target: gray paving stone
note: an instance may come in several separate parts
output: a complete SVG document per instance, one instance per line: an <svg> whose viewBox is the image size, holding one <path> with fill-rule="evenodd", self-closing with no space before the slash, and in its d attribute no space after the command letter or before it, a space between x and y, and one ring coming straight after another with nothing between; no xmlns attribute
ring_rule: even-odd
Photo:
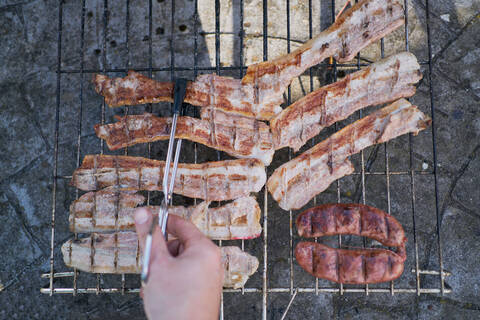
<svg viewBox="0 0 480 320"><path fill-rule="evenodd" d="M43 134L39 127L39 124L30 111L30 107L24 97L25 88L24 84L7 82L0 85L2 96L0 112L0 129L3 133L0 139L2 147L9 152L3 152L0 156L0 172L2 180L18 171L22 168L30 163L41 154L46 152L48 141L42 137ZM17 105L23 105L23 107L17 107Z"/></svg>
<svg viewBox="0 0 480 320"><path fill-rule="evenodd" d="M443 54L437 58L436 64L439 71L445 77L464 88L468 92L474 94L477 98L477 103L480 96L480 81L478 75L480 71L480 67L478 63L478 57L480 54L479 43L480 45L480 18L478 14L472 18L459 34L457 38L448 47L444 48Z"/></svg>
<svg viewBox="0 0 480 320"><path fill-rule="evenodd" d="M447 297L466 303L466 302L478 304L478 296L480 292L480 277L478 267L478 255L474 253L479 251L480 225L480 220L478 216L467 213L453 205L447 207L444 213L442 225L442 236L444 263L445 270L452 272L452 276L448 277L446 281L450 287L454 288L454 292Z"/></svg>

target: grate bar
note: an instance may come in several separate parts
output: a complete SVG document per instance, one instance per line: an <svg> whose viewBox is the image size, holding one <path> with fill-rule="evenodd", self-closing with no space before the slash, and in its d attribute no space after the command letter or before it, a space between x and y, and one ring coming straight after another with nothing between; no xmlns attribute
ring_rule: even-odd
<svg viewBox="0 0 480 320"><path fill-rule="evenodd" d="M243 61L244 57L243 53L244 35L244 29L243 25L244 23L243 0L240 0L239 17L240 18L239 25L240 29L239 36L239 49L238 47L239 55L239 63L240 67L239 70L239 74L240 78L243 78L244 74L244 63ZM241 250L244 251L245 249L245 242L243 238L241 241ZM242 295L244 294L244 284L241 289Z"/></svg>
<svg viewBox="0 0 480 320"><path fill-rule="evenodd" d="M388 174L389 176L396 175L401 175L410 176L412 172L413 171L393 171L395 172L390 171ZM365 177L366 176L372 175L379 176L386 176L386 172L384 171L379 171L377 172L364 172ZM414 175L433 175L436 173L429 171L425 171L413 170ZM59 175L54 178L58 179L63 180L68 180L72 179L72 175ZM357 175L362 175L362 173L360 172L354 172L350 175L354 176ZM313 139L312 142L313 144Z"/></svg>
<svg viewBox="0 0 480 320"><path fill-rule="evenodd" d="M84 69L83 72L86 73L125 73L130 70L134 70L138 72L145 72L150 70L150 67L130 67L126 68L108 68L104 70L102 69ZM196 68L192 67L183 67L177 66L173 68L176 71L195 71L195 69L198 71L215 71L218 69L215 67L203 67L197 66ZM223 71L247 70L247 66L240 67L238 66L220 66L219 69ZM59 73L65 74L80 73L82 72L81 69L60 69ZM356 63L336 63L337 67L351 68L355 68L359 65ZM321 62L316 66L311 67L312 70L319 69L326 67L332 67L334 64ZM166 72L170 71L171 67L152 67L152 72ZM366 67L372 64L373 63L360 63L360 67ZM422 61L417 62L421 65L428 66L428 62Z"/></svg>
<svg viewBox="0 0 480 320"><path fill-rule="evenodd" d="M268 242L267 232L268 224L268 189L266 184L264 187L264 216L263 223L264 245L263 277L262 300L262 319L265 320L267 319L267 305L268 295L267 280L268 258L267 260ZM268 0L263 0L263 60L267 61L268 59ZM267 172L268 177L268 171L266 168Z"/></svg>
<svg viewBox="0 0 480 320"><path fill-rule="evenodd" d="M292 210L289 210L289 244L290 248L289 253L289 262L290 284L290 295L294 295L294 283L293 260L293 223ZM291 52L291 41L290 18L290 1L286 0L286 16L287 22L286 27L287 25L287 54ZM287 105L291 105L291 86L289 85L287 89ZM292 150L290 147L288 150L288 159L291 160L292 158Z"/></svg>
<svg viewBox="0 0 480 320"><path fill-rule="evenodd" d="M49 285L50 295L52 295L54 291L53 277L54 273L54 263L55 227L56 205L57 174L58 156L59 127L59 114L61 98L60 92L61 84L61 75L60 71L62 54L61 53L62 36L63 14L63 2L60 0L59 7L58 29L57 42L58 40L57 54L57 79L56 98L55 121L54 144L54 161L52 177L52 213L51 222L50 263L50 281Z"/></svg>
<svg viewBox="0 0 480 320"><path fill-rule="evenodd" d="M330 61L332 65L331 70L332 70L333 76L332 82L336 82L337 80L337 69L338 65L336 60L330 57ZM337 203L341 203L341 196L340 181L338 180L336 181L337 199ZM336 22L335 21L336 14L335 13L335 0L331 0L331 9L332 23ZM344 291L343 283L339 283L338 286L338 291L340 295L343 295ZM342 247L342 236L338 234L338 242L339 248ZM339 129L338 130L338 125L336 122L334 126L336 133ZM317 292L321 290L319 289L318 288ZM356 64L355 67L357 66Z"/></svg>
<svg viewBox="0 0 480 320"><path fill-rule="evenodd" d="M389 161L388 146L388 142L385 142L384 145L385 155L384 153L385 173L386 178L387 194L387 213L391 215L391 204L390 183L390 176ZM385 51L384 38L382 38L380 42L381 56L382 60L385 56ZM394 294L394 281L390 282L391 295L393 296Z"/></svg>
<svg viewBox="0 0 480 320"><path fill-rule="evenodd" d="M412 134L410 133L408 137L409 141L409 165L411 173L410 175L411 187L411 195L412 217L413 235L414 243L415 257L416 283L417 295L420 295L421 283L420 284L419 264L418 245L416 228L415 209L415 177L413 167L413 149ZM405 20L405 50L409 52L409 37L408 0L404 0Z"/></svg>
<svg viewBox="0 0 480 320"><path fill-rule="evenodd" d="M312 0L309 0L309 7L308 5L309 11L309 39L313 39L313 27ZM313 77L313 68L309 68L309 76L310 92L314 92ZM319 282L318 278L315 278L315 281L316 295L318 295L318 290ZM311 146L313 147L316 143L316 137L312 138ZM317 204L317 200L318 196L315 196L313 200L314 206L318 205ZM318 237L314 237L314 242L318 242Z"/></svg>
<svg viewBox="0 0 480 320"><path fill-rule="evenodd" d="M60 272L54 273L53 277L56 278L61 278L70 277L74 276L74 272L70 271L66 271L68 272ZM423 275L440 275L439 271L433 270L418 270L419 273ZM45 273L41 275L41 278L45 278L48 279L52 278L50 273ZM443 275L444 277L451 276L451 273L447 271L443 271ZM410 270L412 273L416 273L418 271L414 268ZM224 291L228 291L230 289L224 289ZM248 290L252 289L253 288L249 288Z"/></svg>
<svg viewBox="0 0 480 320"><path fill-rule="evenodd" d="M431 43L430 20L430 15L429 0L426 0L426 25L427 33L428 55L428 69L427 73L429 82L429 89L430 101L432 124L432 134L433 156L434 185L435 199L436 227L438 251L439 267L439 278L442 295L448 291L445 288L443 270L442 243L441 242L441 218L439 209L437 171L438 165L437 159L436 142L436 133L435 110L433 95L432 72L433 67L432 60L432 47Z"/></svg>
<svg viewBox="0 0 480 320"><path fill-rule="evenodd" d="M215 0L215 71L217 75L220 75L221 57L220 48L220 9L221 11L220 4L220 0ZM223 291L221 295L220 312L220 320L224 320L224 298ZM221 159L221 153L217 149L217 160L220 161ZM217 243L221 248L222 244L222 239ZM220 202L218 202L218 206L220 206Z"/></svg>
<svg viewBox="0 0 480 320"><path fill-rule="evenodd" d="M84 64L85 48L84 44L85 16L86 8L85 4L86 0L82 0L81 30L81 37L80 41L81 57L80 65L81 71L81 76L80 91L79 95L80 105L77 126L77 149L76 166L79 167L80 165L81 151L81 135L82 127L83 107L84 71ZM75 267L74 270L73 285L74 291L73 295L76 295L77 283L77 277L78 273ZM75 226L76 220L76 210L73 217L73 222L74 230L76 230ZM75 199L78 200L79 194L79 190L75 188ZM75 231L74 235L74 239L78 239L78 235ZM70 256L71 254L71 246L70 248Z"/></svg>
<svg viewBox="0 0 480 320"><path fill-rule="evenodd" d="M57 293L60 294L73 294L73 288L54 288L53 291L48 288L42 288L40 293L49 294ZM120 288L101 288L98 294L105 294L120 293L122 292ZM431 288L420 288L420 294L437 294L441 293L441 289ZM98 288L78 288L76 293L80 294L97 293ZM299 293L315 293L317 288L302 287L297 287L295 290ZM416 293L417 288L396 288L393 293ZM291 288L271 288L266 291L269 293L289 293ZM326 288L320 287L317 292L326 293L340 293L340 288ZM364 293L366 289L360 288L344 288L343 293ZM368 293L390 293L390 288L370 288ZM247 293L261 293L265 290L257 288L246 288L243 290ZM224 289L222 293L241 293L242 289ZM124 293L140 293L140 288L127 288ZM445 289L444 293L452 293L452 289Z"/></svg>

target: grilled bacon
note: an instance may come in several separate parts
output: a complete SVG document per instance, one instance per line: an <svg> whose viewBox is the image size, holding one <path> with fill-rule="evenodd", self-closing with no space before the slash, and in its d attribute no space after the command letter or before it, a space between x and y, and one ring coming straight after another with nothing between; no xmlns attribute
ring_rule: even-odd
<svg viewBox="0 0 480 320"><path fill-rule="evenodd" d="M269 127L264 123L251 118L235 116L230 119L222 113L214 113L211 119L200 119L184 116L178 118L175 135L178 138L191 140L228 153L233 156L240 158L256 158L262 160L266 166L271 163L274 152L272 138ZM98 137L105 140L111 151L136 144L169 139L172 119L157 117L149 113L141 115L130 115L118 118L116 123L101 125L97 124L94 128Z"/></svg>
<svg viewBox="0 0 480 320"><path fill-rule="evenodd" d="M61 249L63 256L64 263L69 267L73 267L85 272L118 274L125 273L140 273L143 259L139 251L137 234L134 232L120 232L109 234L102 234L92 233L90 237L76 240L69 240L62 245ZM224 269L224 275L223 286L237 288L242 287L251 275L257 270L259 262L257 258L247 253L242 251L237 247L221 247L222 262Z"/></svg>
<svg viewBox="0 0 480 320"><path fill-rule="evenodd" d="M335 249L319 243L309 242L299 242L295 249L295 256L298 263L304 270L316 277L326 279L334 282L346 284L367 284L391 281L396 279L403 273L404 267L405 256L389 250L381 249L359 249L355 250Z"/></svg>
<svg viewBox="0 0 480 320"><path fill-rule="evenodd" d="M235 79L213 75L200 75L195 81L188 83L185 101L193 105L204 107L214 107L231 113L235 113L263 120L269 120L282 110L280 106L283 102L283 93L294 78L300 75L308 68L319 63L326 58L333 56L340 62L350 60L363 48L393 31L404 23L404 10L400 0L361 0L343 14L326 30L291 53L270 61L260 63L249 66L243 79ZM104 75L95 75L94 80L95 90L104 97L107 104L111 106L132 105L173 100L173 82L158 82L135 72L130 71L127 77L111 79Z"/></svg>
<svg viewBox="0 0 480 320"><path fill-rule="evenodd" d="M179 164L175 180L174 193L194 198L198 198L209 201L232 200L243 196L247 196L252 192L259 192L265 183L266 177L264 165L259 159L238 159L203 163L205 164ZM147 190L152 191L161 190L165 162L139 157L102 155L86 155L80 167L75 170L72 176L71 185L85 191L99 190L109 186L115 186L123 189L134 190Z"/></svg>
<svg viewBox="0 0 480 320"><path fill-rule="evenodd" d="M284 210L299 209L316 195L324 190L335 180L354 171L353 165L347 158L374 144L385 142L398 136L410 132L416 134L430 125L431 119L403 98L349 125L295 158L289 161L276 169L267 182L268 189L272 196Z"/></svg>
<svg viewBox="0 0 480 320"><path fill-rule="evenodd" d="M94 192L89 192L83 195L71 204L69 218L70 231L80 233L123 231L135 231L134 212L136 207L144 203L145 197L132 191L119 190L113 187ZM260 208L255 198L250 196L239 198L232 202L219 207L209 208L209 202L203 202L195 206L188 207L174 206L169 208L169 213L179 216L191 222L208 237L214 240L252 239L259 236L262 229L259 222L261 213ZM153 214L158 214L159 207L149 206Z"/></svg>
<svg viewBox="0 0 480 320"><path fill-rule="evenodd" d="M415 84L423 77L416 58L412 53L402 52L375 63L364 69L348 75L340 81L320 88L295 102L272 119L270 125L272 132L275 148L279 149L288 146L297 151L310 139L319 134L322 129L346 118L357 110L372 105L376 105L406 97L412 96L416 92Z"/></svg>
<svg viewBox="0 0 480 320"><path fill-rule="evenodd" d="M404 246L406 241L405 233L400 223L392 216L377 208L360 204L336 204L325 204L308 209L300 214L296 219L296 223L299 235L303 237L319 237L333 235L356 235L371 238L378 241L386 246L393 247Z"/></svg>

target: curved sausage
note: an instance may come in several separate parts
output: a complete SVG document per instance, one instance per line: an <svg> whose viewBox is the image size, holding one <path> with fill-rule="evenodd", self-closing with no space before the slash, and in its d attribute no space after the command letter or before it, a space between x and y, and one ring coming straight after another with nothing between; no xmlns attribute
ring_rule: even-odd
<svg viewBox="0 0 480 320"><path fill-rule="evenodd" d="M340 234L341 235L357 235L371 238L378 241L386 246L395 247L399 247L404 246L407 239L400 223L392 216L379 209L370 206L359 204L326 204L311 208L303 212L297 217L296 222L299 235L303 237L317 237Z"/></svg>
<svg viewBox="0 0 480 320"><path fill-rule="evenodd" d="M405 258L400 255L389 250L381 249L367 249L349 250L332 248L319 243L307 242L299 242L295 249L295 256L300 266L315 277L329 280L334 282L346 284L367 284L391 281L399 277L403 272Z"/></svg>

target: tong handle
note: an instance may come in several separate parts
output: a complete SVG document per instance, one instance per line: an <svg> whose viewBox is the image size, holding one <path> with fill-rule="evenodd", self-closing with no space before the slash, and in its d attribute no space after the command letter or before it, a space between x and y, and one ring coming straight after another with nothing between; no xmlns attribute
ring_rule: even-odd
<svg viewBox="0 0 480 320"><path fill-rule="evenodd" d="M183 78L177 78L175 79L174 88L174 102L172 108L172 113L175 114L179 114L183 115L184 113L184 108L182 108L182 105L185 98L187 85L187 79Z"/></svg>
<svg viewBox="0 0 480 320"><path fill-rule="evenodd" d="M187 80L182 78L178 78L175 80L174 91L174 101L172 109L173 116L166 161L164 171L163 183L164 199L160 207L159 213L154 219L146 239L145 249L141 277L142 285L146 283L148 276L153 234L155 227L159 225L164 236L167 240L166 226L168 217L168 205L170 205L178 163L182 139L178 140L175 154L172 174L169 181L170 166L172 159L173 146L174 144L177 119L179 114L184 115L184 108L182 107L186 92L187 84Z"/></svg>
<svg viewBox="0 0 480 320"><path fill-rule="evenodd" d="M187 85L187 80L183 78L176 78L174 86L174 101L172 109L173 116L168 148L167 155L164 172L163 183L164 200L168 206L171 198L171 194L173 191L173 187L175 176L172 174L170 185L168 180L170 171L170 166L172 159L172 154L175 136L176 126L177 121L179 113L184 114L183 101L185 97ZM181 140L177 144L177 149L175 153L175 160L173 173L176 173L176 166L178 163L178 158L181 144L179 144Z"/></svg>

